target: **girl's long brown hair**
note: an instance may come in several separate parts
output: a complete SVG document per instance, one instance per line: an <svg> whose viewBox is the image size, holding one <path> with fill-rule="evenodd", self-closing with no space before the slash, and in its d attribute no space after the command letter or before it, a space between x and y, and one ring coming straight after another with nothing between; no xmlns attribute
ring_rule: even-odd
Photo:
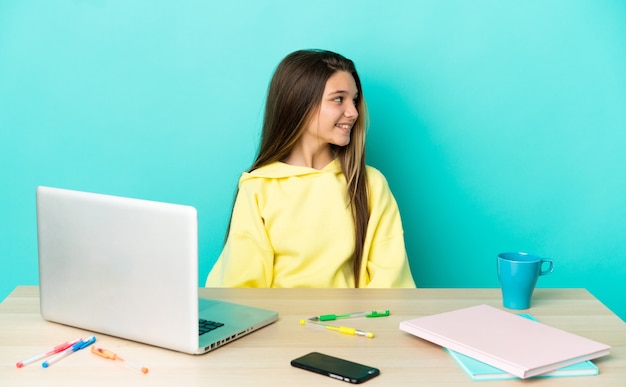
<svg viewBox="0 0 626 387"><path fill-rule="evenodd" d="M350 143L345 147L332 146L334 152L339 161L347 182L347 195L353 218L355 234L354 249L354 267L355 287L359 287L359 282L364 246L365 237L369 219L369 211L365 162L365 135L367 124L367 110L358 73L352 61L334 52L322 50L301 50L289 54L277 67L270 84L266 102L262 135L258 155L248 172L274 162L284 160L290 153L302 135L309 119L317 110L321 103L327 80L337 71L346 71L353 75L358 91L356 105L359 115L352 129Z"/></svg>

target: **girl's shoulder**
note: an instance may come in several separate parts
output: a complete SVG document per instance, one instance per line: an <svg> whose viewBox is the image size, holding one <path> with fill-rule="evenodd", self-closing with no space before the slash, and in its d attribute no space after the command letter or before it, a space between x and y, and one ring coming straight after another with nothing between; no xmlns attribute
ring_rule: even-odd
<svg viewBox="0 0 626 387"><path fill-rule="evenodd" d="M388 183L386 177L376 168L368 165L366 168L368 183L370 187L386 187Z"/></svg>

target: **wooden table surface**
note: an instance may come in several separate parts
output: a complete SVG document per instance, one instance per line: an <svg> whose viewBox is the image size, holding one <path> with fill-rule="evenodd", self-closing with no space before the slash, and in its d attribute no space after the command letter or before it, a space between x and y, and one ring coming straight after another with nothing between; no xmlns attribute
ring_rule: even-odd
<svg viewBox="0 0 626 387"><path fill-rule="evenodd" d="M366 386L455 386L483 384L490 386L626 386L626 324L585 289L536 289L531 309L526 310L543 323L611 345L611 355L593 361L600 368L600 375L594 376L498 381L472 382L441 347L414 337L398 329L400 321L480 304L486 304L501 308L500 289L199 289L200 295L279 311L279 321L205 355L195 356L175 352L96 333L98 346L111 350L150 369L145 375L112 361L100 358L87 351L81 351L44 370L40 362L18 369L16 362L46 350L62 342L93 333L46 321L40 317L38 287L20 285L0 305L0 386L108 385L159 386L262 385L335 386L348 385L343 382L291 367L289 361L313 350L379 368L381 375L367 382ZM387 309L391 310L391 317L343 320L344 324L376 333L372 339L302 326L298 322L314 315Z"/></svg>

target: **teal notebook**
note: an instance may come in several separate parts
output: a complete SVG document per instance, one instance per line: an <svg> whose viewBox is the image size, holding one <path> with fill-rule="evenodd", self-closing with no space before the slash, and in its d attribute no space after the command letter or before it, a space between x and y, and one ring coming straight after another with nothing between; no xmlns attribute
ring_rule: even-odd
<svg viewBox="0 0 626 387"><path fill-rule="evenodd" d="M504 371L479 361L473 358L445 348L446 350L455 361L470 378L475 381L488 380L496 380L521 379ZM599 371L597 366L590 361L586 361L565 367L534 377L539 378L573 376L589 376L598 375ZM526 314L519 315L536 321L536 319L530 315Z"/></svg>
<svg viewBox="0 0 626 387"><path fill-rule="evenodd" d="M506 372L464 355L445 348L450 355L470 378L475 381L488 380L494 380L521 379ZM533 377L536 378L575 376L590 376L599 374L597 366L590 361L585 361L580 363L568 366L540 375Z"/></svg>

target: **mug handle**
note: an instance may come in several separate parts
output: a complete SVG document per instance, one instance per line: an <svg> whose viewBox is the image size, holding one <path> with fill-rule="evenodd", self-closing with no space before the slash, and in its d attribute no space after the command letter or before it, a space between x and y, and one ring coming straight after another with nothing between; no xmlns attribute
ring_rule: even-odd
<svg viewBox="0 0 626 387"><path fill-rule="evenodd" d="M553 272L554 270L554 262L552 259L542 258L541 261L541 268L542 268L539 274L540 276L549 274ZM545 270L543 269L544 265L544 263L548 263L549 264L547 268Z"/></svg>

